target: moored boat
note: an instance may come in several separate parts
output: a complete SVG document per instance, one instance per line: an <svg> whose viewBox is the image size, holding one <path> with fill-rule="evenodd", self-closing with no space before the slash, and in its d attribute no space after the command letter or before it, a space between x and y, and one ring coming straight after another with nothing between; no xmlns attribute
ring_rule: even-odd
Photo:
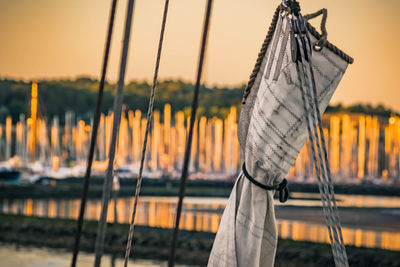
<svg viewBox="0 0 400 267"><path fill-rule="evenodd" d="M21 176L21 172L18 171L10 168L4 167L0 167L0 183L5 183L18 184L20 180Z"/></svg>

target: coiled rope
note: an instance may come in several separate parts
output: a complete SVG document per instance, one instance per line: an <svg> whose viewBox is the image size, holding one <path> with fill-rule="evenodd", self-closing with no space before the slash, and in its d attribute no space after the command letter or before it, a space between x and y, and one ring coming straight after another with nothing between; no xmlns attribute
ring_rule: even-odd
<svg viewBox="0 0 400 267"><path fill-rule="evenodd" d="M153 116L153 112L154 102L158 76L158 72L160 63L163 41L168 9L169 4L169 0L166 0L165 3L162 23L159 41L156 62L154 74L153 81L149 103L147 117L147 121L144 140L142 149L140 166L138 178L136 188L135 194L134 203L130 225L126 250L124 262L124 267L127 267L131 249L132 242L135 223L135 218L139 196L141 188L142 177L144 165L147 146L148 137L150 130Z"/></svg>
<svg viewBox="0 0 400 267"><path fill-rule="evenodd" d="M185 150L183 166L180 181L179 198L176 213L176 217L175 226L173 232L172 239L170 247L170 252L168 264L169 267L173 267L175 263L175 258L176 250L180 219L182 210L182 207L188 173L190 158L194 124L195 124L201 80L202 73L207 41L209 27L212 7L213 0L208 0L207 4L203 29L201 47L198 66L197 72L197 76L196 81L192 103L190 121L189 131Z"/></svg>
<svg viewBox="0 0 400 267"><path fill-rule="evenodd" d="M82 195L79 214L77 222L77 227L75 236L75 240L73 250L73 254L71 263L71 267L75 267L79 251L81 237L83 224L84 216L88 193L89 185L89 181L91 174L91 169L94 157L94 152L97 138L98 130L101 114L101 109L103 97L104 87L110 49L115 15L117 0L112 0L109 18L108 28L105 47L101 77L95 110L93 124L92 128L90 145L85 175Z"/></svg>
<svg viewBox="0 0 400 267"><path fill-rule="evenodd" d="M103 253L106 228L107 224L106 223L108 207L111 191L113 176L113 172L117 138L120 124L123 101L123 94L127 59L128 55L129 46L133 13L134 5L134 0L128 0L125 25L123 45L120 63L120 69L117 89L114 101L113 111L114 113L112 133L108 158L108 165L106 175L103 186L102 203L102 208L97 233L95 248L95 261L94 266L99 267L101 263L101 258Z"/></svg>

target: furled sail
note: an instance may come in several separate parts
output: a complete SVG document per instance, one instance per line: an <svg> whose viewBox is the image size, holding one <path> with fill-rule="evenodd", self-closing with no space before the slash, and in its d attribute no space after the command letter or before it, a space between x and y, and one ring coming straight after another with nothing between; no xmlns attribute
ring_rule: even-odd
<svg viewBox="0 0 400 267"><path fill-rule="evenodd" d="M287 195L285 178L308 137L307 126L311 109L306 107L302 94L306 80L310 75L308 70L299 71L300 56L304 56L303 63L309 56L315 81L316 95L320 112L324 112L346 69L348 64L353 62L351 58L323 39L321 35L309 24L305 22L303 26L308 29L303 29L301 25L294 26L293 11L282 5L276 11L268 34L261 50L256 66L244 95L239 124L239 141L245 163L232 191L218 230L210 256L208 266L273 266L274 262L278 237L275 218L273 197L276 190L280 192L280 200L284 202ZM308 42L301 44L307 48L300 54L296 39L299 35L294 27L299 27L307 33ZM311 44L320 44L322 49L316 49L311 53Z"/></svg>

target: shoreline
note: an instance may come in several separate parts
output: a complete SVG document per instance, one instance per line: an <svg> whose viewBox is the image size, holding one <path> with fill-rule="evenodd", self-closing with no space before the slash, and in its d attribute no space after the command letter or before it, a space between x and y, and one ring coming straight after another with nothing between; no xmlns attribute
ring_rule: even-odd
<svg viewBox="0 0 400 267"><path fill-rule="evenodd" d="M0 242L7 244L13 244L25 246L55 248L64 249L70 252L73 245L76 221L67 219L56 219L0 214L0 231L4 234L0 235ZM317 243L279 239L275 266L290 266L296 264L296 266L333 266L333 261L329 244ZM168 259L170 239L172 230L168 229L140 226L135 226L133 258L137 259L164 260ZM177 254L177 263L205 266L213 243L214 234L206 232L185 231L180 231ZM400 266L400 255L399 251L394 251L346 246L351 266ZM115 224L109 223L108 227L105 246L105 254L114 255L119 258L124 256L126 240L129 224ZM96 237L97 221L85 221L81 244L81 251L92 253L94 249L94 242Z"/></svg>
<svg viewBox="0 0 400 267"><path fill-rule="evenodd" d="M81 198L83 178L68 178L60 180L48 177L43 179L48 184L30 184L14 185L0 184L0 198L62 198L66 199ZM235 181L188 180L187 185L186 196L197 197L229 197ZM352 195L391 196L400 196L400 187L385 185L363 184L356 185L352 184L335 184L335 194ZM143 178L141 196L177 196L179 188L179 180L162 178L158 179ZM120 178L120 189L118 192L118 197L130 197L134 195L136 186L137 178ZM295 182L290 181L288 186L289 192L314 193L319 193L317 184ZM100 199L102 194L103 178L96 176L90 179L90 184L88 198L95 199ZM52 186L50 181L55 181Z"/></svg>

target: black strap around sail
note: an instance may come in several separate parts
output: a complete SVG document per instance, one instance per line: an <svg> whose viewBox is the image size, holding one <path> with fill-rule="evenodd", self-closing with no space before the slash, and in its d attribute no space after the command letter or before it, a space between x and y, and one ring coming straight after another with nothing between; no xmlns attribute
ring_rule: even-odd
<svg viewBox="0 0 400 267"><path fill-rule="evenodd" d="M288 198L289 194L289 191L287 187L288 183L286 179L283 179L281 183L279 185L275 186L269 186L261 183L254 179L248 172L245 166L245 163L243 163L242 168L243 173L246 178L252 183L257 186L265 190L275 190L279 192L279 201L282 203L286 202Z"/></svg>

